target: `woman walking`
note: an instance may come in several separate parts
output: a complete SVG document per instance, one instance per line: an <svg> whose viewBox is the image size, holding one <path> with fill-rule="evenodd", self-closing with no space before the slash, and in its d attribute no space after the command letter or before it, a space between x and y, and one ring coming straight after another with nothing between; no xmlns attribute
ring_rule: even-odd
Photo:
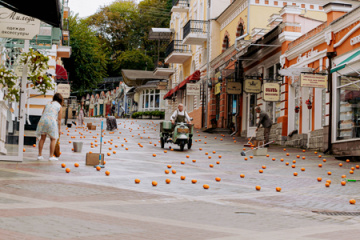
<svg viewBox="0 0 360 240"><path fill-rule="evenodd" d="M53 101L46 105L40 120L37 127L36 134L37 138L40 138L39 143L39 149L38 160L43 160L42 152L43 148L47 135L50 139L50 156L49 160L54 161L58 160L54 155L56 141L59 137L61 123L62 111L63 98L60 93L56 93L53 97Z"/></svg>

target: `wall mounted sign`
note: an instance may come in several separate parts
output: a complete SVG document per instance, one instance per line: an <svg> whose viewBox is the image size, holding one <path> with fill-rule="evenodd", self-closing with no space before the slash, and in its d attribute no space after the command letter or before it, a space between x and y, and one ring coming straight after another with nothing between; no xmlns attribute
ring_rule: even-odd
<svg viewBox="0 0 360 240"><path fill-rule="evenodd" d="M216 73L215 74L215 82L217 83L219 79L221 76L221 72L220 71Z"/></svg>
<svg viewBox="0 0 360 240"><path fill-rule="evenodd" d="M327 88L327 83L328 77L327 75L311 74L301 74L300 81L300 86L302 87L321 88Z"/></svg>
<svg viewBox="0 0 360 240"><path fill-rule="evenodd" d="M214 94L216 95L220 94L221 90L221 83L217 83L215 86L214 90Z"/></svg>
<svg viewBox="0 0 360 240"><path fill-rule="evenodd" d="M242 84L239 82L227 82L227 86L226 90L227 94L233 94L238 95L242 93Z"/></svg>
<svg viewBox="0 0 360 240"><path fill-rule="evenodd" d="M189 96L196 96L200 95L200 84L193 84L187 83L186 86L186 95Z"/></svg>
<svg viewBox="0 0 360 240"><path fill-rule="evenodd" d="M263 86L263 100L269 102L276 102L280 101L281 89L281 85L277 83L264 83Z"/></svg>
<svg viewBox="0 0 360 240"><path fill-rule="evenodd" d="M247 93L260 93L262 89L261 88L261 80L255 79L246 79L244 82L244 91Z"/></svg>
<svg viewBox="0 0 360 240"><path fill-rule="evenodd" d="M70 84L58 84L57 87L57 92L61 94L65 99L70 97Z"/></svg>
<svg viewBox="0 0 360 240"><path fill-rule="evenodd" d="M32 17L15 12L6 8L0 8L0 37L4 38L25 39L31 40L38 34L40 30L40 20Z"/></svg>

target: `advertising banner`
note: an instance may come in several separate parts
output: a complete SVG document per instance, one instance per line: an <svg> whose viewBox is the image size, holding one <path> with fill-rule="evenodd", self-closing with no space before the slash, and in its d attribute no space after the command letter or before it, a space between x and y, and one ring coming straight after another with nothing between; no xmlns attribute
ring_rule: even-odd
<svg viewBox="0 0 360 240"><path fill-rule="evenodd" d="M189 96L196 96L200 95L200 84L193 84L187 83L186 86L186 95Z"/></svg>
<svg viewBox="0 0 360 240"><path fill-rule="evenodd" d="M242 93L242 86L240 82L227 82L227 86L226 91L227 89L227 94L233 94L238 95Z"/></svg>

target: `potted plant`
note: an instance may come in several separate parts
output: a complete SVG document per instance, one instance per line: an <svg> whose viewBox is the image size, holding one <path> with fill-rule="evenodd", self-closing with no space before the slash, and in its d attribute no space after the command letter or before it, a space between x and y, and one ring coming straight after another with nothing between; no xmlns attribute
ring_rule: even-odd
<svg viewBox="0 0 360 240"><path fill-rule="evenodd" d="M145 119L150 119L151 117L151 112L150 111L146 111L142 113L142 118Z"/></svg>
<svg viewBox="0 0 360 240"><path fill-rule="evenodd" d="M151 112L152 118L153 119L160 119L161 115L160 117L160 111L156 110L158 111L153 111Z"/></svg>
<svg viewBox="0 0 360 240"><path fill-rule="evenodd" d="M298 106L296 106L295 109L295 113L298 113L300 111L300 107Z"/></svg>

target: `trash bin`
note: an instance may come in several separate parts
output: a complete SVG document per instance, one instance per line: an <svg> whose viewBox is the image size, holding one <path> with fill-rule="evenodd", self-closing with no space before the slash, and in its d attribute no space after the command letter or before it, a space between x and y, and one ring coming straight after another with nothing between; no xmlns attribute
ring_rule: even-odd
<svg viewBox="0 0 360 240"><path fill-rule="evenodd" d="M73 142L74 153L75 152L81 152L82 151L83 143L84 142Z"/></svg>

